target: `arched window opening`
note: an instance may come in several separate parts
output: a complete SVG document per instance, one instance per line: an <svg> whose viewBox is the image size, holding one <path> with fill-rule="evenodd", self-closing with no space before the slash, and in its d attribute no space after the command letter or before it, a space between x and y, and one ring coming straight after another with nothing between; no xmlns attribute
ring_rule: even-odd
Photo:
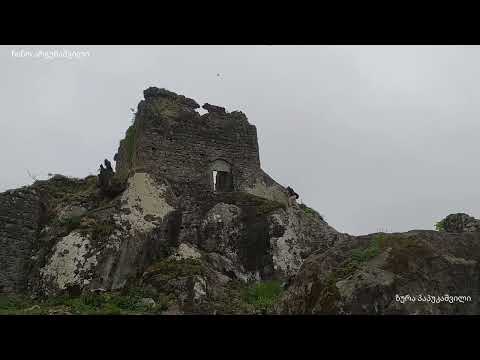
<svg viewBox="0 0 480 360"><path fill-rule="evenodd" d="M218 159L211 163L210 172L212 180L212 185L213 191L218 192L224 192L233 191L233 180L231 172L231 168L230 164L223 160Z"/></svg>

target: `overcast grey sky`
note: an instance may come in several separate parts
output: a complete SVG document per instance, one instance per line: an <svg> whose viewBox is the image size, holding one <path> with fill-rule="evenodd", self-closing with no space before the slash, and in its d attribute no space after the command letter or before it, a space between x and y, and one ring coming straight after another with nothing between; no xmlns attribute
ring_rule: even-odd
<svg viewBox="0 0 480 360"><path fill-rule="evenodd" d="M0 117L0 191L32 183L27 171L39 178L46 178L49 172L79 177L95 174L103 158L112 158L131 120L130 108L134 108L143 97L142 91L149 86L163 87L195 99L200 104L206 102L226 107L228 111L242 110L257 127L262 167L279 183L292 186L300 195L303 202L316 209L339 231L355 234L371 233L381 229L404 231L415 229L432 229L434 222L453 212L465 212L480 218L479 162L480 104L476 99L480 91L480 47L476 46L157 46L1 46L0 51L0 103L2 110ZM18 50L59 50L65 49L89 51L89 56L74 59L18 57Z"/></svg>

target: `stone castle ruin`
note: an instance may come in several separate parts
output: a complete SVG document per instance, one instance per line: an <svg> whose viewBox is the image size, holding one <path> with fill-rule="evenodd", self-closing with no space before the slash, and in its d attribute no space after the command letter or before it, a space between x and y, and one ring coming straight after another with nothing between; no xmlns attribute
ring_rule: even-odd
<svg viewBox="0 0 480 360"><path fill-rule="evenodd" d="M272 179L261 169L256 127L248 122L247 118L242 112L236 111L229 113L222 107L206 104L202 107L209 112L201 116L196 110L201 107L193 100L163 89L149 88L144 93L145 100L140 102L134 123L127 133L126 139L121 142L119 150L115 157L117 174L127 177L131 172L147 172L156 178L167 181L183 191L190 187L198 191L243 191L285 203L287 199L286 190Z"/></svg>
<svg viewBox="0 0 480 360"><path fill-rule="evenodd" d="M261 169L256 128L241 111L228 112L225 108L208 104L202 106L208 112L202 115L197 111L200 107L194 100L167 90L151 87L144 91L144 99L139 103L134 121L127 130L115 156L115 172L107 158L100 167L99 175L82 179L73 179L58 175L46 181L38 181L28 187L0 194L0 223L1 259L0 285L6 291L27 291L43 294L53 294L65 291L77 293L96 289L119 290L139 281L148 281L141 276L157 262L188 257L200 258L211 277L196 279L197 286L215 288L229 279L243 281L278 278L283 279L293 274L300 266L306 253L326 245L334 239L336 232L317 215L309 216L298 207L289 206L289 192ZM20 227L25 223L31 231Z"/></svg>

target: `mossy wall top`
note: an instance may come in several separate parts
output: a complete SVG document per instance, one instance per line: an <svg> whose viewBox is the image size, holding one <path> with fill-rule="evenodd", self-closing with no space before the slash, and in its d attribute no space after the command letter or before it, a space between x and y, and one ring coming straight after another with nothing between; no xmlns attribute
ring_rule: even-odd
<svg viewBox="0 0 480 360"><path fill-rule="evenodd" d="M223 109L212 106L205 106L209 112L201 116L195 109L199 107L195 101L162 89L150 88L144 91L145 99L139 103L135 121L135 132L130 131L129 136L134 138L123 140L116 156L117 170L124 173L126 168L148 172L153 175L178 183L195 183L207 187L211 186L210 164L219 158L231 164L235 190L240 190L253 184L260 171L260 166L256 127L250 124L244 114L240 112L227 113Z"/></svg>

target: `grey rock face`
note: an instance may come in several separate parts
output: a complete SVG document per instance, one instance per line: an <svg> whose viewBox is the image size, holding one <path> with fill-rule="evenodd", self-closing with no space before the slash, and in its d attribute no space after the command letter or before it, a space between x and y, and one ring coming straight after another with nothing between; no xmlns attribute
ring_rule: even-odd
<svg viewBox="0 0 480 360"><path fill-rule="evenodd" d="M381 234L358 237L347 237L325 252L316 252L308 257L288 289L282 300L281 312L295 314L477 314L480 310L478 297L480 290L479 282L480 240L480 232L471 232L458 234L429 231L411 231L403 234Z"/></svg>
<svg viewBox="0 0 480 360"><path fill-rule="evenodd" d="M156 307L156 303L154 299L150 298L141 298L139 301L139 305L142 306L152 308Z"/></svg>
<svg viewBox="0 0 480 360"><path fill-rule="evenodd" d="M298 271L303 263L304 259L314 251L325 251L330 248L333 244L344 236L330 226L317 214L307 213L299 207L289 207L285 210L277 211L269 217L270 242L272 250L274 269L276 273L281 273L283 278L289 278L295 275Z"/></svg>
<svg viewBox="0 0 480 360"><path fill-rule="evenodd" d="M39 195L36 191L29 188L16 189L0 193L0 292L17 292L25 290L27 284L30 259L33 254L33 250L36 244L43 209L41 200Z"/></svg>
<svg viewBox="0 0 480 360"><path fill-rule="evenodd" d="M60 221L65 221L72 218L77 218L83 216L87 211L84 207L80 206L73 205L69 205L58 211L58 217Z"/></svg>

